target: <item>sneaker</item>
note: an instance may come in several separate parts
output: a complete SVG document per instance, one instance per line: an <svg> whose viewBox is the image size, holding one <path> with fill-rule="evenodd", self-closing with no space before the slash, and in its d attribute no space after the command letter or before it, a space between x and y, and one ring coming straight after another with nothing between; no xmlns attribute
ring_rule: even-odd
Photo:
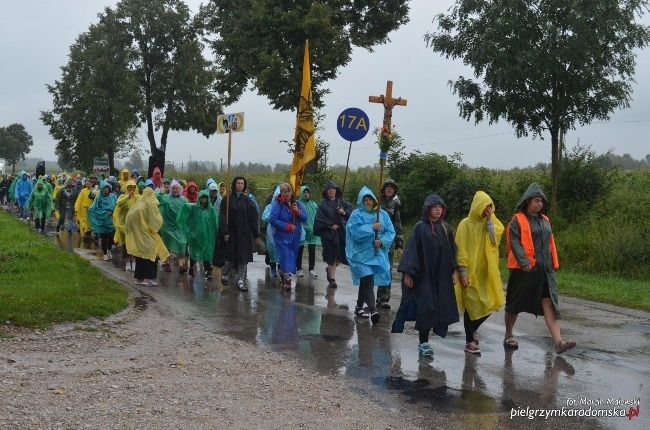
<svg viewBox="0 0 650 430"><path fill-rule="evenodd" d="M354 313L357 317L362 318L369 318L370 316L370 315L365 309L357 307L355 307L355 309Z"/></svg>
<svg viewBox="0 0 650 430"><path fill-rule="evenodd" d="M380 319L380 315L379 313L375 311L375 313L374 311L370 317L370 319L373 325L379 324L378 323Z"/></svg>
<svg viewBox="0 0 650 430"><path fill-rule="evenodd" d="M221 283L223 286L227 286L229 281L228 274L226 273L222 273L221 276Z"/></svg>
<svg viewBox="0 0 650 430"><path fill-rule="evenodd" d="M248 291L248 289L245 284L243 280L241 280L241 279L237 281L237 285L240 291Z"/></svg>
<svg viewBox="0 0 650 430"><path fill-rule="evenodd" d="M383 309L387 309L387 310L391 309L391 305L387 302L382 301L378 301L376 304L377 308Z"/></svg>
<svg viewBox="0 0 650 430"><path fill-rule="evenodd" d="M309 270L309 274L310 278L318 278L318 276L315 271L315 270L311 269L313 270Z"/></svg>
<svg viewBox="0 0 650 430"><path fill-rule="evenodd" d="M328 287L331 288L337 288L337 284L335 280L334 279L330 279Z"/></svg>
<svg viewBox="0 0 650 430"><path fill-rule="evenodd" d="M131 266L130 262L127 262L125 265L125 271L131 271Z"/></svg>
<svg viewBox="0 0 650 430"><path fill-rule="evenodd" d="M476 341L472 341L474 342L466 343L464 350L465 348L465 352L467 352L473 354L480 354L481 352L480 347L479 349L478 344Z"/></svg>
<svg viewBox="0 0 650 430"><path fill-rule="evenodd" d="M277 269L271 269L270 272L271 277L276 277L278 273L277 274Z"/></svg>
<svg viewBox="0 0 650 430"><path fill-rule="evenodd" d="M299 277L304 277L304 273L302 269L298 269L296 272L296 276Z"/></svg>
<svg viewBox="0 0 650 430"><path fill-rule="evenodd" d="M106 254L103 256L103 260L106 261L110 261L111 259L108 254Z"/></svg>
<svg viewBox="0 0 650 430"><path fill-rule="evenodd" d="M139 280L134 283L137 285L148 286L149 284L149 282L144 280Z"/></svg>
<svg viewBox="0 0 650 430"><path fill-rule="evenodd" d="M286 279L283 285L283 290L286 291L291 291L292 286L291 285L291 279L289 278L287 279Z"/></svg>
<svg viewBox="0 0 650 430"><path fill-rule="evenodd" d="M151 287L155 287L159 286L158 282L157 282L153 280L149 280L147 283L147 285Z"/></svg>
<svg viewBox="0 0 650 430"><path fill-rule="evenodd" d="M434 352L432 348L428 342L422 342L418 347L419 354L425 357L430 357L434 355Z"/></svg>
<svg viewBox="0 0 650 430"><path fill-rule="evenodd" d="M211 281L213 278L212 273L210 272L206 272L205 275L205 280Z"/></svg>
<svg viewBox="0 0 650 430"><path fill-rule="evenodd" d="M109 260L112 260L113 256L112 257L112 253L109 249L107 252L107 256L109 257Z"/></svg>

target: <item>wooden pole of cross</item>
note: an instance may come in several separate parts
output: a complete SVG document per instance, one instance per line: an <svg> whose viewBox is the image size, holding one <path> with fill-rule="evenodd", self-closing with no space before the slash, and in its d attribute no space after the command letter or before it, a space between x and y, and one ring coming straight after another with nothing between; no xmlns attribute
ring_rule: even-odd
<svg viewBox="0 0 650 430"><path fill-rule="evenodd" d="M379 203L381 202L381 188L383 181L383 171L391 144L392 126L392 111L394 106L407 106L407 100L400 97L394 98L392 94L393 81L387 81L386 91L384 95L376 96L369 96L369 102L374 103L381 103L384 107L384 111L383 122L379 138L380 154L380 167L379 186L377 195ZM377 216L377 223L380 219L380 205L378 203ZM377 240L379 233L375 230L375 240ZM377 248L375 248L375 255L377 252Z"/></svg>

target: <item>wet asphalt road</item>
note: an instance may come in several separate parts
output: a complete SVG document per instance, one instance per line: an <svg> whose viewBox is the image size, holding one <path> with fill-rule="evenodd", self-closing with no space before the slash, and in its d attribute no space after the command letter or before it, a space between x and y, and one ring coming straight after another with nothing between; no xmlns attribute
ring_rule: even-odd
<svg viewBox="0 0 650 430"><path fill-rule="evenodd" d="M358 291L351 283L348 269L341 265L337 274L338 289L327 289L323 264L317 249L316 279L294 277L294 288L289 294L281 291L265 266L263 256L256 255L248 270L248 292L239 292L232 278L228 287L221 286L217 269L213 281L204 281L199 268L195 278L177 274L177 266L172 273L158 272L159 287L136 287L132 272L125 272L120 252L114 252L113 262L103 262L96 243L83 243L77 235L54 234L48 225L47 237L65 249L79 253L112 277L140 292L139 306L146 307L150 300L161 301L216 332L278 351L295 360L305 369L322 374L338 374L346 377L350 386L386 407L417 417L423 426L431 428L461 428L650 429L650 313L564 297L560 297L562 336L579 342L575 349L561 356L555 354L543 319L521 314L514 331L521 347L515 351L505 351L502 344L504 330L503 311L492 315L479 329L481 356L465 353L462 323L452 325L446 339L431 336L434 358L420 358L417 351L418 337L410 322L403 334L390 334L390 328L400 296L398 284L394 278L390 311L380 310L381 320L377 326L353 316Z"/></svg>

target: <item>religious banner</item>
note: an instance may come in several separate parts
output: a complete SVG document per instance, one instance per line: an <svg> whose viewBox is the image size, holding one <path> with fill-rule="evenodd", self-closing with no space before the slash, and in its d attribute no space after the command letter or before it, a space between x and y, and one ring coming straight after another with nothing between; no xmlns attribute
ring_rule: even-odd
<svg viewBox="0 0 650 430"><path fill-rule="evenodd" d="M313 114L313 106L311 86L311 74L310 69L308 40L306 39L303 64L301 93L297 115L297 122L294 140L295 146L294 155L290 170L290 183L294 190L294 195L298 198L303 181L305 167L309 162L315 158L316 153Z"/></svg>

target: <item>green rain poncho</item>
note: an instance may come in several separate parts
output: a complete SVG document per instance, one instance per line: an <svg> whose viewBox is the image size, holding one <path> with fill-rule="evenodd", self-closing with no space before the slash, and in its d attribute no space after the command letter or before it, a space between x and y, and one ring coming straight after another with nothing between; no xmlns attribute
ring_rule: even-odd
<svg viewBox="0 0 650 430"><path fill-rule="evenodd" d="M213 254L216 235L218 231L218 218L217 213L213 206L209 204L209 193L205 190L201 190L198 196L197 203L187 203L182 206L177 218L177 223L182 227L187 238L190 256L191 260L202 261L207 261L211 262Z"/></svg>
<svg viewBox="0 0 650 430"><path fill-rule="evenodd" d="M187 239L184 231L177 221L178 214L179 214L183 205L188 203L187 199L178 192L179 183L173 179L169 194L158 194L157 197L160 203L159 207L163 220L163 225L160 234L164 243L170 252L176 253L184 256L187 243Z"/></svg>
<svg viewBox="0 0 650 430"><path fill-rule="evenodd" d="M321 245L321 239L319 236L315 236L313 227L316 214L318 206L311 197L312 197L311 189L307 186L302 186L301 189L299 201L301 202L306 211L308 216L307 221L303 223L303 227L305 231L305 236L304 245ZM304 194L305 190L308 190L310 194L310 199L308 200L304 199Z"/></svg>
<svg viewBox="0 0 650 430"><path fill-rule="evenodd" d="M54 203L51 194L46 186L43 178L39 178L34 189L30 195L28 206L29 210L34 212L34 219L47 219L54 209Z"/></svg>

